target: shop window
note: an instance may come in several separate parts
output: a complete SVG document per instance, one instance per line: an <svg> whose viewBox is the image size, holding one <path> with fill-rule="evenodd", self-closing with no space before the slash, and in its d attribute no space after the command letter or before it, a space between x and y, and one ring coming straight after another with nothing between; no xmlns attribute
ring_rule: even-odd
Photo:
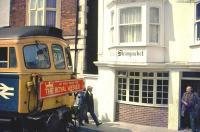
<svg viewBox="0 0 200 132"><path fill-rule="evenodd" d="M56 0L29 0L29 25L43 25L52 26L56 27L56 20L58 15L57 11L58 13L58 11L57 7L58 8Z"/></svg>
<svg viewBox="0 0 200 132"><path fill-rule="evenodd" d="M44 44L31 44L33 45L28 45L23 48L24 58L26 67L32 69L46 69L50 68L50 61L48 51L48 47Z"/></svg>
<svg viewBox="0 0 200 132"><path fill-rule="evenodd" d="M118 71L117 74L119 76L125 76L126 78L127 72L125 71Z"/></svg>
<svg viewBox="0 0 200 132"><path fill-rule="evenodd" d="M118 80L118 100L126 101L127 88L125 87L127 87L127 83L126 74L125 73L127 72L118 72L119 77Z"/></svg>
<svg viewBox="0 0 200 132"><path fill-rule="evenodd" d="M127 7L129 8L120 9L120 20L119 24L120 36L120 43L135 42L141 42L142 36L142 31L141 14L141 7Z"/></svg>
<svg viewBox="0 0 200 132"><path fill-rule="evenodd" d="M129 76L140 76L140 72L131 72L130 71Z"/></svg>
<svg viewBox="0 0 200 132"><path fill-rule="evenodd" d="M53 55L54 63L56 69L64 69L65 67L65 61L62 47L61 46L57 44L53 44L52 47L52 51Z"/></svg>
<svg viewBox="0 0 200 132"><path fill-rule="evenodd" d="M154 105L167 105L168 103L168 81L169 73L167 72L134 72L118 71L117 74L118 95L118 99L119 101L143 104Z"/></svg>
<svg viewBox="0 0 200 132"><path fill-rule="evenodd" d="M146 103L153 104L153 80L151 79L143 79L142 82L142 103Z"/></svg>
<svg viewBox="0 0 200 132"><path fill-rule="evenodd" d="M154 75L154 73L152 72L143 72L143 77L153 77Z"/></svg>
<svg viewBox="0 0 200 132"><path fill-rule="evenodd" d="M167 72L157 72L157 77L169 77L169 73Z"/></svg>
<svg viewBox="0 0 200 132"><path fill-rule="evenodd" d="M129 82L129 101L132 102L139 102L139 79L130 79Z"/></svg>
<svg viewBox="0 0 200 132"><path fill-rule="evenodd" d="M150 15L149 19L150 17L149 32L149 41L152 43L158 43L159 41L160 28L159 17L159 8L153 7L151 7L150 10Z"/></svg>
<svg viewBox="0 0 200 132"><path fill-rule="evenodd" d="M118 81L118 100L126 101L126 79L124 78L119 78Z"/></svg>
<svg viewBox="0 0 200 132"><path fill-rule="evenodd" d="M157 90L156 97L156 103L159 104L168 104L168 80L159 80L158 78L157 83L157 88L156 92Z"/></svg>

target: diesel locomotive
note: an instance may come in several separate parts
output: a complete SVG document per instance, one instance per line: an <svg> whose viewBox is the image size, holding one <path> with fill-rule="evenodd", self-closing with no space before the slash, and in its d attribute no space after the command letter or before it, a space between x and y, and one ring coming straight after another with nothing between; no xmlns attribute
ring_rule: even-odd
<svg viewBox="0 0 200 132"><path fill-rule="evenodd" d="M83 79L78 79L73 77L72 63L69 46L63 38L62 30L54 27L38 26L26 26L22 27L17 27L13 28L9 27L0 28L0 132L8 128L15 132L27 132L32 131L52 132L56 131L62 132L66 131L67 124L71 121L71 110L74 100L74 93L81 91L84 89Z"/></svg>

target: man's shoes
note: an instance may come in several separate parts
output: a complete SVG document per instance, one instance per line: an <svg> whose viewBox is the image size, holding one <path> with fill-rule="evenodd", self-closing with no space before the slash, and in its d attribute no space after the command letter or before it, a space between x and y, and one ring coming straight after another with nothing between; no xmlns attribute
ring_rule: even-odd
<svg viewBox="0 0 200 132"><path fill-rule="evenodd" d="M96 126L98 126L102 124L101 122L99 123L97 123Z"/></svg>

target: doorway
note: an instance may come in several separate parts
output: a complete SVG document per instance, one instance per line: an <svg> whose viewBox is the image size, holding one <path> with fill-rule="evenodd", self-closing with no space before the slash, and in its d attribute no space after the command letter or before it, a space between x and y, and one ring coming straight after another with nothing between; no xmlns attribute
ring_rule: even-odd
<svg viewBox="0 0 200 132"><path fill-rule="evenodd" d="M200 80L185 79L182 79L181 82L181 89L180 104L180 109L181 107L181 99L185 91L186 86L190 85L192 87L193 91L193 92L197 92L200 93ZM183 129L184 127L184 118L180 116L180 129Z"/></svg>

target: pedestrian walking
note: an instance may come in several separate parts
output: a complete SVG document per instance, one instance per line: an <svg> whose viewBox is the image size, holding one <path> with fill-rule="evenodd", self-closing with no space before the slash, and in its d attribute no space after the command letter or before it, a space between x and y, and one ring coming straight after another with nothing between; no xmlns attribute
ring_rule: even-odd
<svg viewBox="0 0 200 132"><path fill-rule="evenodd" d="M102 124L102 123L98 121L96 114L94 112L94 106L93 93L92 94L93 87L92 86L88 86L87 89L85 97L87 105L88 111L92 117L94 121L96 124L96 126L98 126Z"/></svg>
<svg viewBox="0 0 200 132"><path fill-rule="evenodd" d="M86 95L85 97L86 93L86 89L84 87L84 90L80 92L78 96L79 96L80 100L79 101L78 108L79 106L79 123L80 125L84 125L83 122L84 121L86 121L84 122L88 124L89 123L87 113L88 110L86 100Z"/></svg>
<svg viewBox="0 0 200 132"><path fill-rule="evenodd" d="M187 86L186 88L186 92L184 93L182 97L182 102L181 100L182 104L181 114L184 118L184 126L185 128L189 128L189 124L192 130L192 132L195 132L195 106L196 102L195 100L195 96L192 92L192 88L191 86Z"/></svg>

